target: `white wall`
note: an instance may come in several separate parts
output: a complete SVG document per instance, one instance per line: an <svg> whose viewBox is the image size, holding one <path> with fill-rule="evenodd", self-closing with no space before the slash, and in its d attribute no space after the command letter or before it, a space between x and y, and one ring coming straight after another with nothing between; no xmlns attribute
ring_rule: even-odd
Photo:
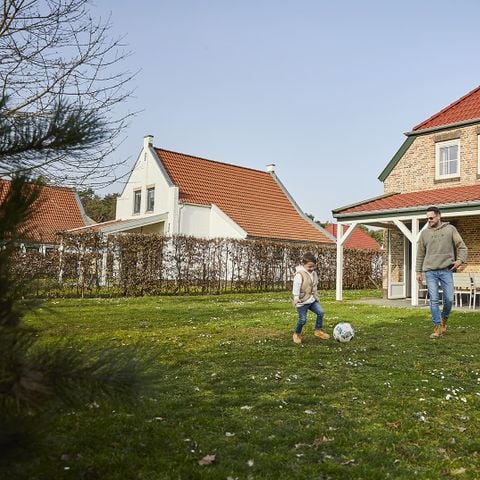
<svg viewBox="0 0 480 480"><path fill-rule="evenodd" d="M199 206L186 204L180 206L180 229L179 233L204 238L209 238L210 222L210 206Z"/></svg>
<svg viewBox="0 0 480 480"><path fill-rule="evenodd" d="M197 237L206 238L216 238L220 237L233 238L246 238L246 232L242 229L217 207L215 205L211 206L202 206L185 204L180 206L180 233Z"/></svg>
<svg viewBox="0 0 480 480"><path fill-rule="evenodd" d="M234 238L239 239L246 238L247 234L244 230L229 217L219 208L215 205L212 205L210 216L210 238L222 237L229 238Z"/></svg>
<svg viewBox="0 0 480 480"><path fill-rule="evenodd" d="M161 222L153 224L147 225L140 227L131 229L124 232L122 233L149 233L164 234L165 225L164 222Z"/></svg>

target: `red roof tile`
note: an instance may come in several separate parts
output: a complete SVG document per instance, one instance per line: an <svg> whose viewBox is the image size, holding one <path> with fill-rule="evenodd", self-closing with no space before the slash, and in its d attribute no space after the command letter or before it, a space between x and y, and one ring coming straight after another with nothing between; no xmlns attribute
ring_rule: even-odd
<svg viewBox="0 0 480 480"><path fill-rule="evenodd" d="M67 187L45 186L41 186L39 197L33 205L33 215L26 224L25 232L28 239L36 242L47 243L58 243L55 233L72 228L82 227L86 225L85 220L73 190ZM0 203L4 200L10 187L10 181L0 179Z"/></svg>
<svg viewBox="0 0 480 480"><path fill-rule="evenodd" d="M334 210L334 214L357 213L366 213L376 211L380 211L418 207L427 207L433 205L442 205L472 202L480 202L480 185L471 185L467 186L461 186L404 193L392 194L368 200L354 205L341 208Z"/></svg>
<svg viewBox="0 0 480 480"><path fill-rule="evenodd" d="M426 120L413 128L414 131L451 124L457 122L466 121L476 119L480 119L480 87L479 86Z"/></svg>
<svg viewBox="0 0 480 480"><path fill-rule="evenodd" d="M332 239L301 216L282 189L270 173L161 149L155 149L171 179L179 188L181 202L206 205L215 204L251 236L269 238L333 243Z"/></svg>
<svg viewBox="0 0 480 480"><path fill-rule="evenodd" d="M367 233L360 228L359 227L355 227L344 245L346 248L369 249L380 250L381 248L377 241ZM337 229L338 225L330 223L331 224L326 225L325 229L332 234L337 238ZM344 225L344 233L349 225Z"/></svg>

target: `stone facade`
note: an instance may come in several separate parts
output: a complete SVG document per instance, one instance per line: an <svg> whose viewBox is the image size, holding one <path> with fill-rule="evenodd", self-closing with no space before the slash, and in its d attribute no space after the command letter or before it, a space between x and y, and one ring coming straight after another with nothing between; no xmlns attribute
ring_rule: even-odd
<svg viewBox="0 0 480 480"><path fill-rule="evenodd" d="M480 183L478 162L479 142L480 131L478 125L474 125L461 128L454 128L440 132L434 132L417 136L408 149L384 181L384 193L404 193L429 189L444 188L449 186L470 185ZM436 142L460 139L460 177L456 178L439 180L435 178Z"/></svg>

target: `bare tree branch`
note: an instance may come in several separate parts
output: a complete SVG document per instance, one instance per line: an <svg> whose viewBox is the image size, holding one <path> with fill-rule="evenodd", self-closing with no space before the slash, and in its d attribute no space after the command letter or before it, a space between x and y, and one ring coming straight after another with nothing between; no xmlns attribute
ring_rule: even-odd
<svg viewBox="0 0 480 480"><path fill-rule="evenodd" d="M53 182L101 186L115 181L114 169L123 162L105 161L123 139L125 128L134 112L126 112L126 101L133 94L129 86L135 74L122 68L129 53L125 49L124 38L110 39L110 20L93 19L89 11L90 0L4 0L0 22L0 98L8 100L1 105L3 118L8 119L11 138L1 138L4 155L0 159L0 176L26 174L43 177ZM55 117L69 109L71 115L80 115L86 118L95 118L97 136L81 142L82 148L71 147L76 141L68 143L69 148L61 149L62 139L55 138ZM15 150L15 138L26 138L25 125L35 125L38 130L29 146L29 154ZM87 129L80 134L88 135Z"/></svg>

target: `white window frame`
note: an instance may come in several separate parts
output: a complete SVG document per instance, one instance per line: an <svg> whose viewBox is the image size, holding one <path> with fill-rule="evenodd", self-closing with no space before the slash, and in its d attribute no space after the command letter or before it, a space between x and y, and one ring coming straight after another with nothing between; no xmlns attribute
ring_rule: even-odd
<svg viewBox="0 0 480 480"><path fill-rule="evenodd" d="M151 187L147 187L146 192L146 212L153 212L155 207L155 187L153 186L149 186ZM152 207L153 208L149 208L149 196L150 192L153 192Z"/></svg>
<svg viewBox="0 0 480 480"><path fill-rule="evenodd" d="M480 132L477 136L477 174L479 174L480 176Z"/></svg>
<svg viewBox="0 0 480 480"><path fill-rule="evenodd" d="M461 152L460 139L448 140L450 141L437 142L435 146L435 178L438 180L443 179L460 178L460 166ZM453 173L440 175L440 149L457 145L457 172Z"/></svg>
<svg viewBox="0 0 480 480"><path fill-rule="evenodd" d="M133 214L135 215L140 214L141 210L142 197L142 193L141 189L137 189L133 191ZM139 193L139 197L140 199L138 209L137 211L136 207L136 203L137 193Z"/></svg>

